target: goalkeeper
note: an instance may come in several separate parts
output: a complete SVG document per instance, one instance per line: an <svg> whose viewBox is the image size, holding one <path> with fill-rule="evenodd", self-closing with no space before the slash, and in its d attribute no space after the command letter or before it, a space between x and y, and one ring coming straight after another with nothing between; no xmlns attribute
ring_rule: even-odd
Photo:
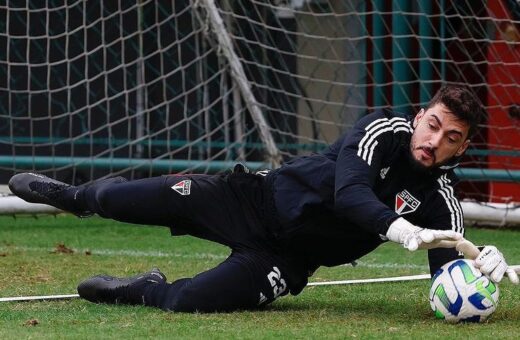
<svg viewBox="0 0 520 340"><path fill-rule="evenodd" d="M204 312L229 311L262 307L289 293L296 295L306 286L308 277L320 266L334 266L352 262L370 252L386 241L398 242L409 250L427 249L431 273L460 255L453 248L440 248L444 243L459 240L463 233L463 217L461 207L454 195L453 186L457 180L453 172L459 157L464 153L477 126L477 118L485 113L478 100L466 87L446 86L439 90L425 109L421 109L414 118L406 119L386 109L365 116L345 135L323 152L293 159L276 170L251 173L239 164L230 173L221 175L172 175L129 181L120 177L100 180L81 186L72 186L38 174L24 173L13 176L9 184L12 192L29 202L45 203L84 217L96 213L100 216L130 223L155 225L169 227L173 236L186 234L220 243L231 248L231 255L216 267L190 278L180 278L170 283L158 269L131 278L117 278L105 275L94 276L78 285L79 296L93 302L140 304L178 312ZM494 247L485 247L476 262L482 272L498 283L508 267L501 253Z"/></svg>

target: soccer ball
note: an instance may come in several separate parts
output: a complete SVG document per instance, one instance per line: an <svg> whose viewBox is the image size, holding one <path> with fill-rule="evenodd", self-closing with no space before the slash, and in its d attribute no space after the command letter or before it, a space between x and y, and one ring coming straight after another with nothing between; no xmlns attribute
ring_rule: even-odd
<svg viewBox="0 0 520 340"><path fill-rule="evenodd" d="M489 278L483 275L478 269L474 267L474 261L460 259L448 263L441 267L433 277L429 297L431 307L434 312L436 317L452 323L463 322L481 322L487 319L496 309L499 298L499 292L498 285L489 280Z"/></svg>

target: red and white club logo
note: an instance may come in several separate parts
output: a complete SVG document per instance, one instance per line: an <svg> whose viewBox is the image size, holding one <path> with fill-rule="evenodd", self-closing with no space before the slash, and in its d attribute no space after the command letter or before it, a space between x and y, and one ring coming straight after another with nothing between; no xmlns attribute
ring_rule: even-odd
<svg viewBox="0 0 520 340"><path fill-rule="evenodd" d="M406 189L396 195L395 206L395 212L402 215L414 212L417 209L421 202L411 195Z"/></svg>
<svg viewBox="0 0 520 340"><path fill-rule="evenodd" d="M181 195L190 195L191 184L191 180L183 180L173 185L171 188Z"/></svg>

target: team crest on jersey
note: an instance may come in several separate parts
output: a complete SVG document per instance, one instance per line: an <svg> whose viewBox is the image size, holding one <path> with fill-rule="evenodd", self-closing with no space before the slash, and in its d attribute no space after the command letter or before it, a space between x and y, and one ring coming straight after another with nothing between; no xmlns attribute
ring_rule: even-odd
<svg viewBox="0 0 520 340"><path fill-rule="evenodd" d="M414 212L417 209L421 202L410 194L406 189L396 195L395 206L395 211L400 215L402 215Z"/></svg>
<svg viewBox="0 0 520 340"><path fill-rule="evenodd" d="M171 187L174 190L178 193L184 196L185 195L190 195L191 184L191 180L184 180L177 183Z"/></svg>

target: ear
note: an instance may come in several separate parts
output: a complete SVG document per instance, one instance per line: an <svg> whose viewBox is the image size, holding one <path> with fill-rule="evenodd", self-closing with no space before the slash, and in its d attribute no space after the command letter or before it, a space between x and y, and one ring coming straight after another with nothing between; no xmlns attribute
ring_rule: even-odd
<svg viewBox="0 0 520 340"><path fill-rule="evenodd" d="M470 141L468 138L461 146L457 151L455 155L458 157L462 155L466 150L468 147L470 143Z"/></svg>
<svg viewBox="0 0 520 340"><path fill-rule="evenodd" d="M424 116L425 112L424 108L421 108L421 109L417 114L414 119L413 124L413 125L414 130L417 126L419 122L422 118Z"/></svg>

